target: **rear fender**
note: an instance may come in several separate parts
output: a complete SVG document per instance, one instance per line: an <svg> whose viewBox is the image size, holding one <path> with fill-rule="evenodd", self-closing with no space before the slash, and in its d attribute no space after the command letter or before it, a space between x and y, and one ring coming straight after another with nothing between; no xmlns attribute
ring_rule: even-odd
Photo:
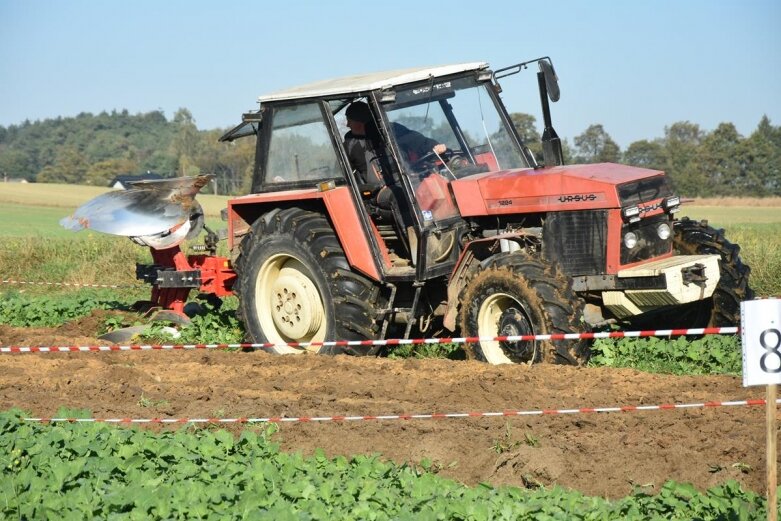
<svg viewBox="0 0 781 521"><path fill-rule="evenodd" d="M229 247L233 253L243 238L250 230L252 225L259 217L275 208L297 207L325 213L331 221L341 245L351 266L376 281L381 281L379 268L368 239L367 232L363 229L353 197L348 187L339 187L324 191L309 189L249 195L228 200L228 233Z"/></svg>

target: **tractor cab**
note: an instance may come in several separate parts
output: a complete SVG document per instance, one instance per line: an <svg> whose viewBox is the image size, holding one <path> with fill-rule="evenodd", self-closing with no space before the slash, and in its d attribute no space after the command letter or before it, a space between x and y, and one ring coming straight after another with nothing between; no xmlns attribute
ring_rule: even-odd
<svg viewBox="0 0 781 521"><path fill-rule="evenodd" d="M450 273L459 256L458 240L466 230L450 185L451 181L475 174L536 166L533 156L523 147L497 94L492 73L483 62L386 72L326 81L262 96L259 111L244 115L243 123L223 136L225 142L250 134L258 135L256 163L251 192L258 194L345 187L356 202L357 215L368 235L381 278L424 280ZM361 150L356 153L346 119L351 106L365 106ZM356 161L365 152L366 159Z"/></svg>

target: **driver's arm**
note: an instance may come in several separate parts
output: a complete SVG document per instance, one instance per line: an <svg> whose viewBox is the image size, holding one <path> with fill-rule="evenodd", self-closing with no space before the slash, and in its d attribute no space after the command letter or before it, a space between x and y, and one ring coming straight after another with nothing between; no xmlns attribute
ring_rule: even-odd
<svg viewBox="0 0 781 521"><path fill-rule="evenodd" d="M447 150L447 146L416 131L411 130L399 141L403 141L420 157L421 157L433 151L438 154L442 154Z"/></svg>

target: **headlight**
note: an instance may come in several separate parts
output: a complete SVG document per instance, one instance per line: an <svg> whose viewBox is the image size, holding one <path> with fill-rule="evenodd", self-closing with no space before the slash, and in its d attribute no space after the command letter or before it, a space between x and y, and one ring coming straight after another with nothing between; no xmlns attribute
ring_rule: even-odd
<svg viewBox="0 0 781 521"><path fill-rule="evenodd" d="M627 249L633 249L637 244L638 239L636 234L633 232L628 232L624 235L623 240L624 244Z"/></svg>
<svg viewBox="0 0 781 521"><path fill-rule="evenodd" d="M631 223L636 222L640 220L640 208L637 206L633 206L622 209L622 213L624 219Z"/></svg>
<svg viewBox="0 0 781 521"><path fill-rule="evenodd" d="M665 240L669 238L671 234L671 230L668 223L661 223L656 227L657 234L660 239Z"/></svg>
<svg viewBox="0 0 781 521"><path fill-rule="evenodd" d="M677 212L680 208L680 197L676 196L671 196L673 197L669 197L663 201L663 206L665 210L669 213L673 213Z"/></svg>

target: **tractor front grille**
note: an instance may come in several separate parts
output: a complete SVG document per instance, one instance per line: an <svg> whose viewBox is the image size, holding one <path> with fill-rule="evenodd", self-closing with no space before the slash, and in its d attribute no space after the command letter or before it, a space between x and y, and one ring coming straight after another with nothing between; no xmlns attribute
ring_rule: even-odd
<svg viewBox="0 0 781 521"><path fill-rule="evenodd" d="M642 219L635 223L630 223L622 225L622 238L620 263L624 265L654 258L670 252L672 248L672 218L667 214L662 214L653 217ZM671 232L670 237L664 240L660 239L657 232L658 225L665 222L670 226ZM631 230L637 237L637 243L633 249L627 248L623 240L624 235Z"/></svg>
<svg viewBox="0 0 781 521"><path fill-rule="evenodd" d="M604 273L606 266L607 223L607 210L596 210L594 211L576 211L551 213L546 217L543 233L543 246L544 252L548 259L559 263L566 275L572 276Z"/></svg>

